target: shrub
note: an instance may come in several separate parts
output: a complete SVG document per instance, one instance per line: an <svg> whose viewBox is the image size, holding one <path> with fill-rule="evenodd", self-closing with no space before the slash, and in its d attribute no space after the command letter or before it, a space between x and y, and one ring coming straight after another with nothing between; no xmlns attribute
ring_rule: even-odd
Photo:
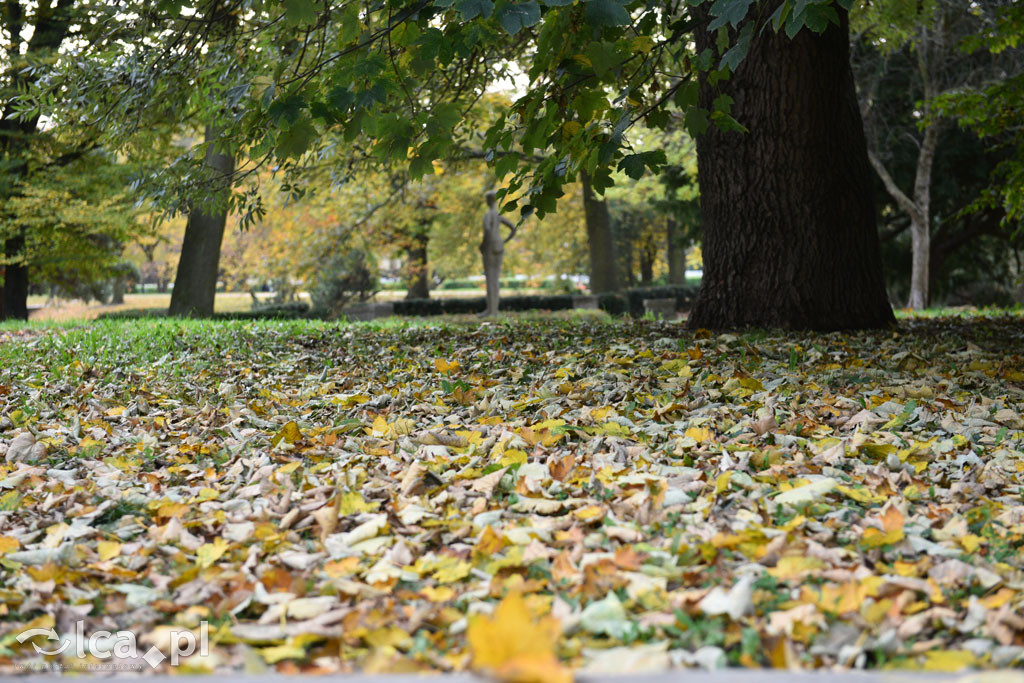
<svg viewBox="0 0 1024 683"><path fill-rule="evenodd" d="M377 278L371 267L366 253L358 249L334 253L316 274L310 292L314 310L318 316L334 318L340 315L344 307L351 303L366 301L376 292Z"/></svg>

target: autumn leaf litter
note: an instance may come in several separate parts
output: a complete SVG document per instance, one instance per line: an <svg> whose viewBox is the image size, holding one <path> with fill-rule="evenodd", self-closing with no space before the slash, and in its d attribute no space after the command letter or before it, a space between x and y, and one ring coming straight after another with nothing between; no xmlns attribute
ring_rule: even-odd
<svg viewBox="0 0 1024 683"><path fill-rule="evenodd" d="M947 670L1011 666L1024 654L1022 445L1024 368L1020 317L908 322L900 331L850 335L692 334L671 323L547 322L385 329L317 324L113 323L6 340L0 348L0 451L7 461L0 472L0 668L43 660L15 635L28 628L130 630L166 652L168 633L208 622L212 654L184 660L185 670L369 671L476 670L508 680L569 680L572 670L639 671L685 666L896 667Z"/></svg>

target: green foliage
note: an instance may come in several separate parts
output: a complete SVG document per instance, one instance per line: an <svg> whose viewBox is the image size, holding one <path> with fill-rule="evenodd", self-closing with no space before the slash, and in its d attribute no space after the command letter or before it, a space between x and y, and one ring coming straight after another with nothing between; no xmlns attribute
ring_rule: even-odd
<svg viewBox="0 0 1024 683"><path fill-rule="evenodd" d="M720 80L743 59L754 31L765 29L768 18L755 14L752 0L646 3L639 0L538 1L534 0L404 0L369 6L348 2L324 4L301 0L217 4L177 1L157 13L145 2L120 3L116 15L104 17L122 40L99 38L60 59L22 106L69 125L98 115L106 143L133 153L144 153L168 122L213 125L221 132L221 144L240 159L233 181L239 187L257 165L271 163L288 178L299 178L307 167L329 161L341 179L363 166L402 164L414 180L431 171L431 162L479 150L499 176L513 175L501 194L507 210L540 217L553 212L567 185L586 169L598 193L611 186L615 168L635 179L667 162L658 150L634 152L628 132L636 122L664 129L680 117L693 133L711 124L741 130L729 114L731 102L721 97L705 112L693 96L693 79L700 71ZM165 210L182 211L199 195L218 195L215 181L202 168L196 150L190 150L141 185ZM496 117L482 137L470 110L485 92L525 73L530 82L517 99ZM784 0L787 32L806 26L819 31L838 17L831 0ZM694 54L691 34L707 3L716 23L741 28L734 40L724 33L717 54ZM259 192L246 187L229 198L233 205L259 216Z"/></svg>
<svg viewBox="0 0 1024 683"><path fill-rule="evenodd" d="M14 185L11 196L0 205L0 239L17 234L25 235L25 248L21 253L0 256L0 264L17 262L29 265L35 283L56 286L69 293L89 292L101 281L124 273L121 252L123 243L146 230L137 217L130 185L130 169L101 151L91 151L69 163L53 164L48 156L32 164L29 172Z"/></svg>

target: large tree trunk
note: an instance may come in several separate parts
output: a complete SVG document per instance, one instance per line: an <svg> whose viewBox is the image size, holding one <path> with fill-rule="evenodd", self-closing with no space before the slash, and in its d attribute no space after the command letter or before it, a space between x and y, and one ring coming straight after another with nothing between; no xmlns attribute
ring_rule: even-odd
<svg viewBox="0 0 1024 683"><path fill-rule="evenodd" d="M3 285L0 291L0 320L11 319L28 320L27 300L29 287L28 268L21 264L8 264L3 269ZM25 246L25 240L21 234L7 239L4 243L4 253L12 255L19 255L23 253Z"/></svg>
<svg viewBox="0 0 1024 683"><path fill-rule="evenodd" d="M218 276L220 251L227 218L227 211L212 205L194 207L189 214L168 313L175 316L211 316L213 312ZM223 179L234 172L234 160L232 156L224 153L213 144L220 136L212 126L206 126L205 139L208 144L204 163Z"/></svg>
<svg viewBox="0 0 1024 683"><path fill-rule="evenodd" d="M670 284L677 285L681 285L685 284L686 278L686 255L685 250L679 242L679 234L678 227L675 220L670 217L666 223L667 258L668 264L668 280Z"/></svg>
<svg viewBox="0 0 1024 683"><path fill-rule="evenodd" d="M614 236L610 217L606 201L597 197L591 187L589 175L585 172L580 173L583 192L585 219L588 238L590 273L590 289L593 294L618 291L618 283Z"/></svg>
<svg viewBox="0 0 1024 683"><path fill-rule="evenodd" d="M406 251L408 260L408 285L406 299L425 299L430 297L428 253L429 234L424 230L413 237Z"/></svg>
<svg viewBox="0 0 1024 683"><path fill-rule="evenodd" d="M837 7L842 22L819 35L804 28L793 40L771 30L757 31L747 57L728 81L713 86L703 81L700 90L700 106L710 109L715 98L724 92L734 98L733 115L750 130L746 133L724 132L713 126L697 140L703 231L704 273L700 293L689 319L690 327L716 329L755 326L829 330L883 327L895 320L885 292L872 196L871 171L849 61L847 15ZM697 31L697 52L714 47L715 34ZM766 9L765 17L780 3L776 2Z"/></svg>

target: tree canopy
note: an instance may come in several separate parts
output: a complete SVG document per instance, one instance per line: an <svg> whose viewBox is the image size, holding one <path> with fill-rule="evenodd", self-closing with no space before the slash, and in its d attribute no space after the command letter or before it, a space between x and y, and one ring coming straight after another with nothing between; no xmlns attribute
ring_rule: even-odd
<svg viewBox="0 0 1024 683"><path fill-rule="evenodd" d="M783 29L792 36L805 26L818 32L838 18L831 0L782 2L769 18L753 0L715 0L707 20L697 20L693 2L644 3L639 0L543 0L397 0L382 3L249 0L171 1L121 4L119 10L91 19L110 27L106 37L68 51L47 74L31 110L46 112L60 123L102 130L103 141L118 149L145 151L168 122L214 123L222 132L221 143L240 160L231 180L236 183L265 163L284 173L300 173L303 165L333 157L339 178L363 164L401 162L414 180L432 171L435 159L482 154L499 177L509 174L506 208L541 215L554 210L563 185L585 169L598 193L610 186L615 169L635 178L666 163L662 150L638 151L632 147L627 130L639 121L657 129L675 125L698 135L711 124L740 128L729 114L730 98L722 97L702 108L697 101L697 74L721 80L741 61L755 30ZM149 192L167 207L178 210L211 185L200 144L158 174ZM519 96L482 131L472 108L491 88L512 85ZM700 24L719 35L717 47L697 52L690 34ZM259 195L234 194L235 204L252 210ZM756 19L736 30L749 14Z"/></svg>

